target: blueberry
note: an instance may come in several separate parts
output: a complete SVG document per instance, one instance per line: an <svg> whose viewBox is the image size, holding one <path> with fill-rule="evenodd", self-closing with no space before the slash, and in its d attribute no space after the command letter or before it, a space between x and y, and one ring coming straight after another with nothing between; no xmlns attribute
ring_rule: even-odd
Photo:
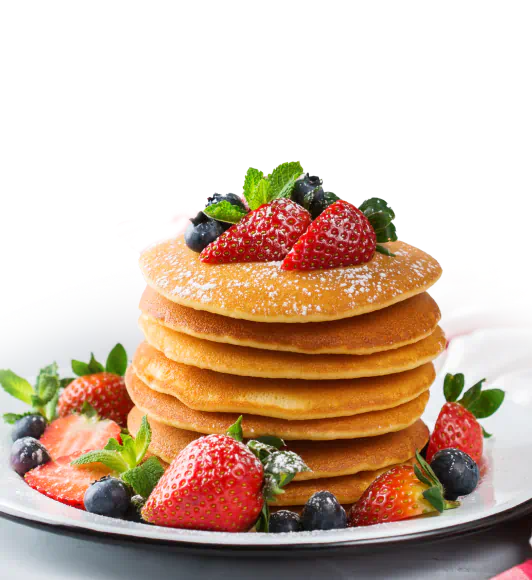
<svg viewBox="0 0 532 580"><path fill-rule="evenodd" d="M185 232L185 241L187 246L193 251L199 253L206 247L220 236L227 228L226 226L232 224L224 224L207 216L203 212L199 212L197 216L191 219L191 224L189 224Z"/></svg>
<svg viewBox="0 0 532 580"><path fill-rule="evenodd" d="M316 190L316 194L320 192L323 194L322 181L318 176L310 176L308 173L296 181L291 198L294 201L300 205L304 206L305 196L311 192Z"/></svg>
<svg viewBox="0 0 532 580"><path fill-rule="evenodd" d="M11 451L10 463L13 470L22 476L32 469L51 461L51 457L46 449L37 439L30 437L25 437L14 441Z"/></svg>
<svg viewBox="0 0 532 580"><path fill-rule="evenodd" d="M84 498L84 505L87 512L117 518L121 518L125 515L129 508L131 495L128 487L120 480L110 476L106 476L90 486L85 493Z"/></svg>
<svg viewBox="0 0 532 580"><path fill-rule="evenodd" d="M207 203L205 207L218 203L222 201L226 201L233 205L238 207L247 212L247 209L241 198L237 194L229 193L224 195L216 193L214 195L208 198Z"/></svg>
<svg viewBox="0 0 532 580"><path fill-rule="evenodd" d="M287 510L280 510L270 515L269 524L269 532L272 533L295 532L299 531L300 527L300 518L298 514Z"/></svg>
<svg viewBox="0 0 532 580"><path fill-rule="evenodd" d="M141 514L141 510L145 503L145 499L140 495L136 495L131 498L129 506L123 518L131 522L142 523L147 523L142 519Z"/></svg>
<svg viewBox="0 0 532 580"><path fill-rule="evenodd" d="M30 437L38 439L42 436L47 425L45 418L39 414L30 414L32 415L27 415L16 421L11 432L12 441L15 441L24 437Z"/></svg>
<svg viewBox="0 0 532 580"><path fill-rule="evenodd" d="M307 196L304 204L310 213L313 220L314 220L328 207L340 199L337 195L331 192L324 192L322 188L319 188Z"/></svg>
<svg viewBox="0 0 532 580"><path fill-rule="evenodd" d="M461 496L467 495L474 491L478 484L479 480L479 470L477 465L473 459L463 451L452 448L439 450L434 456L430 465L443 486L445 491L445 498L448 500L455 500Z"/></svg>
<svg viewBox="0 0 532 580"><path fill-rule="evenodd" d="M344 509L333 494L327 491L320 491L313 494L304 507L301 516L301 529L306 531L339 529L347 527L347 516Z"/></svg>

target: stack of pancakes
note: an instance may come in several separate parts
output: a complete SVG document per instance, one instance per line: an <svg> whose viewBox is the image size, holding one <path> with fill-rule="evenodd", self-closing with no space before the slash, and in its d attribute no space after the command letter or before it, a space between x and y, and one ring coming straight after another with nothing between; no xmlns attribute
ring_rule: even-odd
<svg viewBox="0 0 532 580"><path fill-rule="evenodd" d="M432 362L445 348L445 338L438 324L441 312L426 291L441 276L440 264L423 252L402 242L387 243L395 258L378 254L366 265L310 272L282 271L278 262L211 265L200 263L199 255L187 249L182 238L159 244L142 253L140 264L148 285L142 297L140 325L146 339L137 350L126 378L128 390L135 404L128 421L129 430L135 435L143 415L148 414L153 433L150 452L169 463L191 441L205 434L222 433L243 414L242 428L247 439L271 434L285 439L288 449L300 454L312 471L298 474L275 505L302 506L315 491L326 489L335 494L342 503L354 503L379 473L396 464L410 461L428 440L428 429L421 420L435 375Z"/></svg>

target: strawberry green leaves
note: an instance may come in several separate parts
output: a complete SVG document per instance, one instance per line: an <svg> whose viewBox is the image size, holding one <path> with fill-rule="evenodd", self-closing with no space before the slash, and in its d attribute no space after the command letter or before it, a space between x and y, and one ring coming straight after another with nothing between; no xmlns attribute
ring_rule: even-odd
<svg viewBox="0 0 532 580"><path fill-rule="evenodd" d="M460 502L454 501L449 501L444 499L444 490L441 483L430 466L417 451L416 456L417 464L414 464L414 471L417 478L423 483L428 486L428 489L423 492L423 498L427 501L440 513L448 509L453 509L460 506Z"/></svg>
<svg viewBox="0 0 532 580"><path fill-rule="evenodd" d="M482 419L490 417L499 409L503 402L505 397L505 392L500 389L488 389L483 391L482 387L486 379L479 381L465 392L462 399L458 400L462 394L465 384L465 378L463 374L459 373L454 375L449 373L445 376L444 383L444 393L445 397L448 402L457 402L472 413L478 419ZM483 434L486 439L492 436L483 429Z"/></svg>
<svg viewBox="0 0 532 580"><path fill-rule="evenodd" d="M368 219L376 234L377 245L376 250L381 253L388 256L395 257L386 247L379 245L379 244L398 240L395 226L392 222L395 218L395 214L391 207L388 206L387 202L379 198L370 198L362 203L359 208Z"/></svg>
<svg viewBox="0 0 532 580"><path fill-rule="evenodd" d="M59 377L57 364L54 363L41 369L38 376L34 387L25 379L17 375L12 370L0 370L0 384L7 393L26 404L31 406L31 412L22 414L8 413L3 416L5 422L12 424L27 414L34 413L39 413L45 417L49 422L56 418L56 410L57 402L62 385L62 383Z"/></svg>
<svg viewBox="0 0 532 580"><path fill-rule="evenodd" d="M128 363L127 354L123 346L119 342L111 351L108 356L105 367L99 362L95 358L92 352L89 363L85 363L77 360L72 360L72 371L78 376L83 376L105 372L116 374L120 376L124 376L127 368Z"/></svg>
<svg viewBox="0 0 532 580"><path fill-rule="evenodd" d="M122 444L115 438L110 439L103 450L91 451L82 455L71 463L77 466L98 462L105 465L120 475L121 479L133 489L135 493L147 498L163 474L164 470L158 459L153 457L143 462L151 440L151 429L147 417L144 415L136 438L126 435L122 435Z"/></svg>

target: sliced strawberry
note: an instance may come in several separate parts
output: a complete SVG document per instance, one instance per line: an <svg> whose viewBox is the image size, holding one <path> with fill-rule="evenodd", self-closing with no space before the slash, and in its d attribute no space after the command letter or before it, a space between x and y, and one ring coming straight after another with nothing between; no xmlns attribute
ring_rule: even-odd
<svg viewBox="0 0 532 580"><path fill-rule="evenodd" d="M110 438L120 439L121 429L119 425L110 420L99 420L95 418L89 418L84 415L71 415L54 420L47 428L40 440L53 459L81 451L87 451L103 449Z"/></svg>
<svg viewBox="0 0 532 580"><path fill-rule="evenodd" d="M94 482L111 473L109 469L101 464L93 464L77 467L70 465L71 461L80 456L81 451L73 454L62 457L29 471L25 476L25 480L28 485L40 493L60 502L79 509L84 509L84 495L89 486Z"/></svg>
<svg viewBox="0 0 532 580"><path fill-rule="evenodd" d="M126 425L127 417L133 406L125 385L124 377L108 372L100 372L79 377L70 383L61 394L58 403L58 414L63 417L75 412L80 412L85 402L89 403L98 413L101 417L113 420L122 425Z"/></svg>
<svg viewBox="0 0 532 580"><path fill-rule="evenodd" d="M282 270L312 270L351 266L370 261L374 254L377 244L377 238L374 230L368 219L359 209L347 202L339 200L327 208L310 226L293 247L284 260L282 266Z"/></svg>
<svg viewBox="0 0 532 580"><path fill-rule="evenodd" d="M277 199L263 206L248 214L203 250L200 256L202 263L217 264L236 262L265 262L282 260L305 231L311 222L311 217L308 211L289 199Z"/></svg>

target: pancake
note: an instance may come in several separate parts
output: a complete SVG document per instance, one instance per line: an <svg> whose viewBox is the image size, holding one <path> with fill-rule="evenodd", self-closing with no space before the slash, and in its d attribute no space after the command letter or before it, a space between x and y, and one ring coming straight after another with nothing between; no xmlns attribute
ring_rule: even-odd
<svg viewBox="0 0 532 580"><path fill-rule="evenodd" d="M351 439L375 436L404 429L416 422L422 415L429 399L429 394L428 390L415 399L392 409L377 411L346 417L311 420L286 420L255 415L244 415L242 426L245 438L254 438L265 435L275 435L287 440L320 440ZM205 434L224 433L239 417L240 413L221 413L197 411L189 408L175 397L152 390L139 378L130 366L126 375L126 386L131 398L140 411L167 425Z"/></svg>
<svg viewBox="0 0 532 580"><path fill-rule="evenodd" d="M282 322L286 323L317 322L347 318L385 308L423 292L435 283L441 275L441 267L431 256L403 242L393 242L384 245L396 255L392 257L377 253L369 263L351 267L305 272L280 270L281 262L212 265L201 263L198 254L186 248L183 236L160 243L144 251L140 259L140 266L147 284L169 300L184 306L230 317L262 322Z"/></svg>
<svg viewBox="0 0 532 580"><path fill-rule="evenodd" d="M170 301L148 286L143 293L139 306L142 312L156 319L170 329L205 340L267 350L295 352L310 354L345 354L362 355L397 348L420 341L433 333L441 317L437 303L425 292L386 308L371 313L325 323L292 324L287 328L286 324L255 322L229 317L185 307Z"/></svg>
<svg viewBox="0 0 532 580"><path fill-rule="evenodd" d="M168 359L187 365L233 375L252 377L315 380L332 380L367 377L395 374L415 368L433 360L444 351L446 344L445 334L438 326L432 335L416 343L392 350L365 355L346 355L336 354L312 355L264 350L207 341L169 329L148 315L142 315L138 321L148 343L165 354Z"/></svg>
<svg viewBox="0 0 532 580"><path fill-rule="evenodd" d="M420 419L407 429L397 432L364 439L343 440L320 442L295 441L288 444L288 449L300 455L312 471L298 474L295 479L299 481L352 474L362 471L372 471L406 461L414 455L416 450L422 450L428 439L428 429ZM149 451L167 463L171 462L189 443L201 436L200 434L171 427L149 418L152 434ZM134 407L129 415L127 425L130 432L135 436L141 424L143 413Z"/></svg>
<svg viewBox="0 0 532 580"><path fill-rule="evenodd" d="M414 399L429 389L435 378L434 366L430 363L407 372L381 377L328 381L312 381L289 379L252 379L215 372L173 362L147 343L143 343L137 348L132 365L136 375L151 389L178 399L186 406L197 411L245 413L295 421L352 415L392 408Z"/></svg>

